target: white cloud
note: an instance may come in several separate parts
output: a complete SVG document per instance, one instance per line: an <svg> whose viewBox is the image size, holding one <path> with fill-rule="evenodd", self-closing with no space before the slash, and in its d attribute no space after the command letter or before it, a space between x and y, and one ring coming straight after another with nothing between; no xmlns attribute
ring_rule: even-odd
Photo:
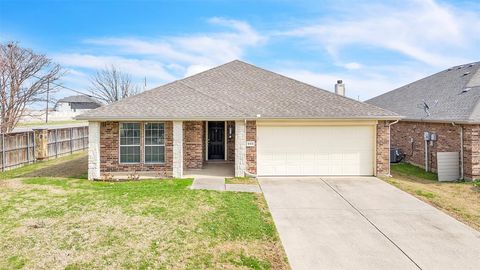
<svg viewBox="0 0 480 270"><path fill-rule="evenodd" d="M70 67L97 70L114 65L124 72L128 73L135 77L140 78L146 77L155 81L168 81L173 80L176 78L169 73L161 63L155 61L127 58L115 56L99 56L87 54L57 54L53 56L54 60L60 64Z"/></svg>
<svg viewBox="0 0 480 270"><path fill-rule="evenodd" d="M191 76L196 74L207 70L211 68L212 68L212 66L202 65L192 65L188 67L186 73L185 72L185 77Z"/></svg>
<svg viewBox="0 0 480 270"><path fill-rule="evenodd" d="M361 73L354 70L350 72L339 72L321 71L315 72L303 69L281 69L275 70L281 74L318 87L333 92L335 83L339 80L343 80L346 85L346 96L356 99L366 100L376 96L386 91L391 90L426 76L426 74L421 72L416 72L413 66L406 65L394 67L382 66L373 68L367 67Z"/></svg>
<svg viewBox="0 0 480 270"><path fill-rule="evenodd" d="M261 35L246 22L215 17L208 20L209 23L219 26L225 27L227 31L220 31L212 33L198 33L185 36L167 36L157 39L146 39L126 37L103 38L89 39L85 40L86 44L105 46L113 49L117 49L119 53L141 56L148 56L163 63L181 63L187 66L199 65L206 66L213 66L227 62L236 59L242 58L249 47L254 47L263 44L267 38Z"/></svg>
<svg viewBox="0 0 480 270"><path fill-rule="evenodd" d="M228 61L242 58L245 54L247 49L264 44L266 37L261 35L246 22L216 17L208 20L210 24L224 28L212 33L195 33L188 35L165 36L157 39L145 39L133 37L121 37L91 38L83 41L89 46L89 53L60 53L53 55L54 60L74 71L65 79L70 82L75 82L76 86L81 80L85 81L85 77L74 72L81 68L86 73L113 65L125 72L131 74L136 81L142 81L146 77L149 85L153 86L164 83L186 76L192 75ZM108 50L108 54L103 53ZM91 53L96 51L100 53Z"/></svg>
<svg viewBox="0 0 480 270"><path fill-rule="evenodd" d="M334 17L323 18L320 22L302 26L279 34L282 35L305 38L320 46L336 58L341 58L342 49L352 46L361 46L385 49L399 53L431 66L440 67L450 66L467 61L473 57L478 56L478 47L480 43L480 14L463 9L459 9L439 3L433 0L411 0L394 3L388 2L380 4L348 2L348 8L340 4Z"/></svg>
<svg viewBox="0 0 480 270"><path fill-rule="evenodd" d="M362 65L358 63L354 62L349 62L351 63L347 63L343 65L346 69L353 70L362 68Z"/></svg>

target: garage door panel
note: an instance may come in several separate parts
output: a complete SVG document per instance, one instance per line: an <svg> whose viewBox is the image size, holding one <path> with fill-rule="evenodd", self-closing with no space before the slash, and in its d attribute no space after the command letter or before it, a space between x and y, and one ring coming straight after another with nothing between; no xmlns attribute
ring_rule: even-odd
<svg viewBox="0 0 480 270"><path fill-rule="evenodd" d="M373 175L374 131L374 126L297 126L293 127L257 126L257 166L259 175Z"/></svg>

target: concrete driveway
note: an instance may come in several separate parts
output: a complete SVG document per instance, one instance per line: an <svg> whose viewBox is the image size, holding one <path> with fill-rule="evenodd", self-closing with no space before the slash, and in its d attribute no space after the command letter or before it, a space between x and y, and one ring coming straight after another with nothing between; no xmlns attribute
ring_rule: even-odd
<svg viewBox="0 0 480 270"><path fill-rule="evenodd" d="M480 269L480 233L427 204L404 192L374 177L354 177L350 178L263 178L259 181L288 257L290 263L293 269L448 269Z"/></svg>

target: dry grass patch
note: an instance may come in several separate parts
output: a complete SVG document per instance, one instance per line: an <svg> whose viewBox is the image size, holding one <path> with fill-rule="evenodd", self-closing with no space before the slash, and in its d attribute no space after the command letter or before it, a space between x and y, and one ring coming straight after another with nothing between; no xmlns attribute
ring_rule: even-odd
<svg viewBox="0 0 480 270"><path fill-rule="evenodd" d="M258 185L258 183L257 179L249 177L234 177L232 178L225 178L225 183L228 184L251 184Z"/></svg>
<svg viewBox="0 0 480 270"><path fill-rule="evenodd" d="M155 180L115 183L93 182L84 179L39 177L20 180L14 179L0 181L0 269L185 269L290 269L272 219L266 207L266 203L262 195L257 194L188 190L191 180Z"/></svg>
<svg viewBox="0 0 480 270"><path fill-rule="evenodd" d="M399 164L397 165L392 165L392 178L384 178L384 180L434 206L476 229L480 230L480 198L480 188L469 182L439 182L435 180L436 176L430 173L428 174L423 173L421 169L408 164Z"/></svg>

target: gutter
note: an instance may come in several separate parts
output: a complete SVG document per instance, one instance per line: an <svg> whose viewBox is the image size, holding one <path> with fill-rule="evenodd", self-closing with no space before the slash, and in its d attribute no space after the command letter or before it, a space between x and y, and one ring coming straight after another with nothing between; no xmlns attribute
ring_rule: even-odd
<svg viewBox="0 0 480 270"><path fill-rule="evenodd" d="M225 121L258 120L268 121L270 120L274 121L279 120L292 120L315 121L347 121L370 120L381 120L385 121L402 119L403 120L401 116L383 116L385 117L377 116L351 117L313 117L309 118L301 117L242 117L202 117L180 118L176 118L168 117L170 118L160 117L95 117L81 116L81 115L74 118L77 120L96 121L100 122L105 121L153 121L151 120L158 121Z"/></svg>

